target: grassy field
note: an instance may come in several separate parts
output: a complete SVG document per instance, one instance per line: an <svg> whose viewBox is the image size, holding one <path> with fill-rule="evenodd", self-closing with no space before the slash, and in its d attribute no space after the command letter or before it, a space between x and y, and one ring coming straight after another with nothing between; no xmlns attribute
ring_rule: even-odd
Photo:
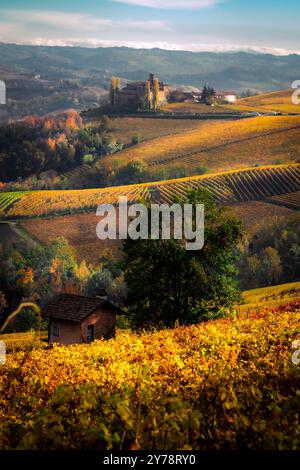
<svg viewBox="0 0 300 470"><path fill-rule="evenodd" d="M300 299L300 282L292 283L256 289L243 292L243 298L244 304L237 309L242 313L251 310L259 310L267 308L276 307L280 305L286 305L287 303L294 302Z"/></svg>
<svg viewBox="0 0 300 470"><path fill-rule="evenodd" d="M276 91L271 93L261 94L247 98L241 99L234 105L234 109L241 112L246 111L271 112L294 113L300 113L300 106L292 104L292 95L295 90L289 89L287 90Z"/></svg>
<svg viewBox="0 0 300 470"><path fill-rule="evenodd" d="M199 168L205 167L211 172L250 167L256 165L274 164L278 162L289 163L298 161L300 148L299 140L300 132L300 116L269 116L265 117L257 117L235 121L203 121L198 129L186 130L181 133L157 138L126 149L117 154L103 158L103 164L110 165L114 162L120 164L136 159L143 160L151 170L155 171L175 166L185 168L188 174L195 174Z"/></svg>
<svg viewBox="0 0 300 470"><path fill-rule="evenodd" d="M299 389L300 369L292 361L292 342L299 338L300 304L296 303L279 308L266 310L234 318L227 318L192 326L135 335L132 331L119 332L116 338L109 341L96 341L89 345L55 346L51 350L36 349L25 358L22 352L10 354L5 365L0 367L0 386L3 391L0 404L1 433L0 438L0 449L88 449L109 450L146 449L152 450L166 448L170 450L223 449L299 449Z"/></svg>
<svg viewBox="0 0 300 470"><path fill-rule="evenodd" d="M148 183L99 189L75 190L58 190L26 192L19 197L5 212L4 217L13 218L23 217L28 218L63 214L75 212L86 212L95 210L98 204L117 204L119 196L127 196L129 203L145 200L153 200L152 194L155 200L166 203L173 202L174 196L184 196L189 188L204 187L211 191L216 201L222 204L229 204L259 200L263 200L279 194L291 193L300 190L300 164L297 165L288 165L268 166L238 171L221 172L214 174ZM0 207L2 198L6 198L9 193L1 193L0 198Z"/></svg>

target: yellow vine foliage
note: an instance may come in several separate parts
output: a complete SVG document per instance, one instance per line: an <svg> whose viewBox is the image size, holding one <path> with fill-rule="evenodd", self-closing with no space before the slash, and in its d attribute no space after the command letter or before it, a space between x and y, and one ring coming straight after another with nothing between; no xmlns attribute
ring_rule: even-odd
<svg viewBox="0 0 300 470"><path fill-rule="evenodd" d="M119 196L127 196L129 204L151 199L151 187L159 191L161 202L168 203L173 202L175 196L184 196L189 189L197 187L207 188L213 195L216 201L222 204L229 204L237 202L247 202L253 200L265 199L280 194L285 194L300 190L300 164L294 165L287 165L265 166L237 171L218 172L213 174L147 183L137 184L99 189L25 191L18 194L10 193L1 193L0 198L0 210L3 206L5 217L34 217L46 215L57 215L63 212L72 213L72 211L94 211L99 204L118 204Z"/></svg>
<svg viewBox="0 0 300 470"><path fill-rule="evenodd" d="M32 351L20 368L24 352L9 353L6 365L0 367L0 448L5 449L120 449L140 448L145 449L300 449L299 395L300 367L292 362L292 343L299 338L300 302L288 306L210 322L198 325L144 333L139 335L128 331L118 332L116 339L105 341L99 340L87 345L60 346Z"/></svg>

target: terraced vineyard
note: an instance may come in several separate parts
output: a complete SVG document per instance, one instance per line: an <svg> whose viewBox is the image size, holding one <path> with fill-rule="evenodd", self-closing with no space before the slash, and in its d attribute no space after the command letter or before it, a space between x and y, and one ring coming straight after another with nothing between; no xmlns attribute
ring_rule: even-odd
<svg viewBox="0 0 300 470"><path fill-rule="evenodd" d="M149 183L98 189L76 190L39 191L19 193L17 197L2 212L2 218L26 218L53 215L58 215L77 212L87 212L93 210L100 204L117 204L119 196L127 196L129 203L137 202L142 200L169 203L173 202L175 196L184 196L189 188L205 187L211 192L218 203L227 204L232 204L240 202L263 200L276 196L300 191L300 164L292 165L269 166L237 171L231 171L207 175ZM7 200L13 193L2 193L2 200Z"/></svg>
<svg viewBox="0 0 300 470"><path fill-rule="evenodd" d="M8 211L11 206L22 197L23 194L27 194L24 192L11 192L9 193L0 193L0 216L4 215L6 211Z"/></svg>
<svg viewBox="0 0 300 470"><path fill-rule="evenodd" d="M68 179L74 177L79 176L82 174L83 174L92 168L92 165L87 163L86 163L77 167L62 174L61 173L61 178L66 179Z"/></svg>
<svg viewBox="0 0 300 470"><path fill-rule="evenodd" d="M206 177L199 177L169 182L156 186L160 193L160 200L168 203L172 202L174 195L180 196L185 194L188 188L204 187L211 191L216 201L223 204L228 204L258 200L263 200L269 197L268 195L281 194L290 192L294 188L300 188L300 165L289 166L268 167L257 169L253 169L237 172L230 172L222 173Z"/></svg>
<svg viewBox="0 0 300 470"><path fill-rule="evenodd" d="M274 196L268 200L270 202L293 209L300 210L300 191L296 191L296 192L285 194Z"/></svg>
<svg viewBox="0 0 300 470"><path fill-rule="evenodd" d="M299 158L300 116L268 116L264 117L257 117L235 121L211 121L203 122L199 128L182 132L175 135L159 137L136 146L128 148L114 155L107 156L103 160L103 164L111 165L115 161L122 164L135 159L142 160L153 171L172 168L174 166L184 167L188 173L195 174L198 167L207 167L210 172L233 170L243 167L248 168L257 164L264 165L274 164L278 161L285 163L295 163Z"/></svg>
<svg viewBox="0 0 300 470"><path fill-rule="evenodd" d="M244 111L271 112L294 113L300 113L300 106L292 104L292 94L295 90L290 89L286 90L282 90L269 93L259 94L259 95L241 99L236 104L231 107L237 111Z"/></svg>

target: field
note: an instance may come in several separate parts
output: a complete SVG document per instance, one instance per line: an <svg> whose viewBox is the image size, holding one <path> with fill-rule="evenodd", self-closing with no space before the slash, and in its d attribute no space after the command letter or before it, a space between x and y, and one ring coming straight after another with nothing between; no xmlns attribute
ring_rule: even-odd
<svg viewBox="0 0 300 470"><path fill-rule="evenodd" d="M112 119L112 123L110 131L117 139L122 141L125 144L130 144L134 135L139 135L141 142L151 140L157 138L181 133L189 130L198 129L205 123L202 121L183 119L164 119L130 118L118 118Z"/></svg>
<svg viewBox="0 0 300 470"><path fill-rule="evenodd" d="M275 196L269 199L270 202L293 209L300 210L300 191L298 191L293 193Z"/></svg>
<svg viewBox="0 0 300 470"><path fill-rule="evenodd" d="M198 103L168 103L161 108L162 112L179 113L188 113L211 114L240 114L235 108L228 105L226 106L219 105L213 106L208 106L204 104Z"/></svg>
<svg viewBox="0 0 300 470"><path fill-rule="evenodd" d="M114 259L120 259L122 251L122 242L118 240L107 240L103 241L98 239L96 235L96 227L98 220L94 212L93 214L83 214L69 215L53 218L26 220L20 222L21 227L26 230L29 235L43 244L49 243L51 239L61 236L67 239L69 243L75 250L77 259L80 261L85 260L89 263L95 265L99 265L105 253L110 253Z"/></svg>
<svg viewBox="0 0 300 470"><path fill-rule="evenodd" d="M238 218L243 221L245 227L248 233L254 232L256 227L267 220L274 219L281 219L284 217L292 215L295 211L291 209L286 207L273 204L269 202L263 201L249 201L235 204L230 207L230 212Z"/></svg>
<svg viewBox="0 0 300 470"><path fill-rule="evenodd" d="M55 346L50 350L35 349L25 358L22 352L9 354L5 365L0 367L0 385L3 392L0 399L0 418L1 422L0 449L96 449L100 450L137 449L224 449L299 449L299 389L300 369L292 361L292 343L299 338L300 303L288 306L192 326L136 335L130 332L120 332L116 339L66 347Z"/></svg>
<svg viewBox="0 0 300 470"><path fill-rule="evenodd" d="M48 244L50 240L58 236L62 236L67 239L70 245L74 248L77 257L79 261L85 260L92 265L98 265L103 259L104 255L110 254L114 259L119 260L122 256L122 242L118 240L99 240L96 236L96 225L98 220L94 212L93 213L79 214L68 215L52 218L44 218L25 220L20 221L19 225L27 232L29 236L43 244ZM254 201L245 203L238 203L230 206L230 212L242 220L248 233L256 229L254 228L264 220L284 217L294 213L293 210L283 207L260 201Z"/></svg>
<svg viewBox="0 0 300 470"><path fill-rule="evenodd" d="M44 348L48 344L42 340L47 340L47 332L43 332L38 335L33 331L30 331L25 333L16 333L4 334L0 335L0 339L5 342L6 348L7 353L15 352L18 351L27 350L32 347L33 348Z"/></svg>
<svg viewBox="0 0 300 470"><path fill-rule="evenodd" d="M240 99L234 107L238 111L247 111L270 112L295 113L300 113L300 106L292 104L292 95L295 90L289 89L288 90L276 91L271 93L261 94L254 96L248 98Z"/></svg>
<svg viewBox="0 0 300 470"><path fill-rule="evenodd" d="M293 113L300 114L300 106L292 104L292 95L295 90L291 89L276 91L269 93L264 93L249 97L239 99L236 104L231 104L217 105L213 107L195 103L181 103L167 104L161 109L166 112L179 112L196 113L213 114L218 113L222 114L230 113L237 114L247 112L255 112L266 113L270 112L281 113Z"/></svg>
<svg viewBox="0 0 300 470"><path fill-rule="evenodd" d="M238 307L238 312L246 312L250 311L276 307L290 303L297 302L300 298L300 282L292 283L256 289L243 292L243 298L244 304Z"/></svg>
<svg viewBox="0 0 300 470"><path fill-rule="evenodd" d="M158 201L167 203L172 202L175 196L184 196L189 188L203 187L211 191L216 201L222 204L229 204L259 200L263 200L279 194L291 193L300 190L300 164L296 165L287 165L269 166L238 171L229 171L206 176L191 177L165 181L99 189L75 190L54 190L38 191L22 193L11 206L4 210L4 218L10 218L37 217L70 213L75 212L85 212L95 210L98 204L117 204L119 196L127 196L129 203L147 200ZM10 193L1 193L0 202L8 197Z"/></svg>
<svg viewBox="0 0 300 470"><path fill-rule="evenodd" d="M0 193L0 218L10 206L24 194L24 192L12 192L10 193Z"/></svg>
<svg viewBox="0 0 300 470"><path fill-rule="evenodd" d="M112 156L108 156L103 159L103 164L111 165L114 161L120 164L136 159L144 161L152 171L170 168L174 166L185 168L188 174L196 174L199 168L205 167L210 172L231 170L260 165L295 162L299 160L300 144L300 116L267 116L244 119L236 121L202 121L201 126L193 130L187 130L178 134L157 138L126 149Z"/></svg>

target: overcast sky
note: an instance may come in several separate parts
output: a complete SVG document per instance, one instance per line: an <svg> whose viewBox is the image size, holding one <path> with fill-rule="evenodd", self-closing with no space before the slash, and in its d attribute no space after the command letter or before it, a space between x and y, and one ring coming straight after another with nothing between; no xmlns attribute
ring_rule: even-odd
<svg viewBox="0 0 300 470"><path fill-rule="evenodd" d="M300 29L299 24L300 4L299 0L182 0L42 0L0 0L0 41L30 44L71 45L77 44L91 46L125 45L135 47L159 47L167 49L202 50L253 50L278 54L285 54L291 52L300 52Z"/></svg>

